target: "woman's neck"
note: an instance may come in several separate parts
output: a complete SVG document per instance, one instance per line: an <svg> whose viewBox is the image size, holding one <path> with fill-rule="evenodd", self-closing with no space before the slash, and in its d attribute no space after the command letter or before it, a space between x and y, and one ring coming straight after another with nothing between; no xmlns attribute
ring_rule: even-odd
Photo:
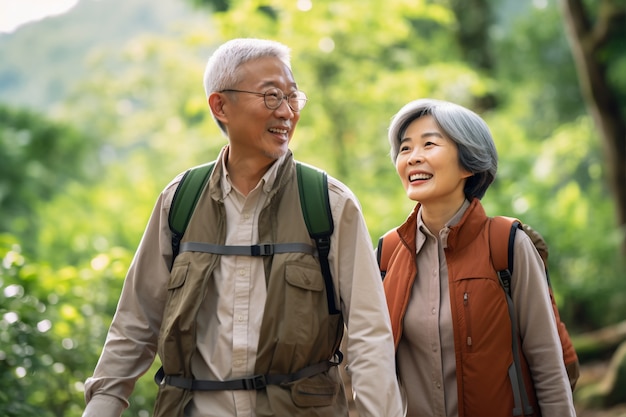
<svg viewBox="0 0 626 417"><path fill-rule="evenodd" d="M440 204L422 204L422 212L421 214L422 220L431 233L438 237L439 233L454 216L462 206L465 201L465 197Z"/></svg>

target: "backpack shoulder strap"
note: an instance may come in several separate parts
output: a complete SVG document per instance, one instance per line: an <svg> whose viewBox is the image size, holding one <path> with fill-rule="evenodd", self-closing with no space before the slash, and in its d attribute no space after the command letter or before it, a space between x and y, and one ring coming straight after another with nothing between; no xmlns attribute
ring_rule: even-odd
<svg viewBox="0 0 626 417"><path fill-rule="evenodd" d="M334 225L329 201L327 175L326 172L314 167L300 162L296 162L297 175L300 200L305 222L311 238L322 237L326 237L330 238L334 229Z"/></svg>
<svg viewBox="0 0 626 417"><path fill-rule="evenodd" d="M557 305L554 297L548 272L548 247L542 236L536 231L526 224L521 224L518 220L506 217L493 217L490 223L490 248L492 261L507 295L507 303L511 300L510 284L513 267L514 240L517 229L522 229L529 236L543 261L553 310L557 324L557 328L562 345L564 361L572 390L576 385L579 375L579 360L565 324L561 320ZM514 320L514 314L509 305L510 320ZM504 256L505 248L507 248L507 264L504 263ZM507 245L502 244L507 235L508 241ZM515 355L515 343L514 345L514 357ZM508 234L505 229L509 228Z"/></svg>
<svg viewBox="0 0 626 417"><path fill-rule="evenodd" d="M328 259L330 250L331 236L334 230L334 224L329 200L327 174L322 170L300 162L296 162L297 179L301 206L304 218L310 237L315 241L318 252L321 269L325 283L329 314L337 314L341 311L336 307L333 282Z"/></svg>
<svg viewBox="0 0 626 417"><path fill-rule="evenodd" d="M500 216L491 218L489 229L489 241L491 258L495 269L503 282L503 286L510 296L510 281L514 266L514 243L517 230L522 227L519 220L510 217Z"/></svg>
<svg viewBox="0 0 626 417"><path fill-rule="evenodd" d="M525 415L532 414L533 410L529 402L527 392L522 375L520 346L518 340L517 322L511 294L511 281L514 263L514 243L516 232L521 226L519 220L509 217L498 216L491 218L489 226L489 243L492 262L504 290L511 324L513 364L509 367L509 378L512 385L514 397L514 404L513 415Z"/></svg>
<svg viewBox="0 0 626 417"><path fill-rule="evenodd" d="M377 255L377 259L381 276L383 280L387 272L388 268L389 261L395 249L400 242L400 237L397 231L397 228L393 228L387 232L378 240Z"/></svg>
<svg viewBox="0 0 626 417"><path fill-rule="evenodd" d="M192 215L201 193L215 165L215 161L209 163L190 168L183 176L174 194L170 208L168 219L170 229L172 233L172 237L173 259L178 255L181 240Z"/></svg>

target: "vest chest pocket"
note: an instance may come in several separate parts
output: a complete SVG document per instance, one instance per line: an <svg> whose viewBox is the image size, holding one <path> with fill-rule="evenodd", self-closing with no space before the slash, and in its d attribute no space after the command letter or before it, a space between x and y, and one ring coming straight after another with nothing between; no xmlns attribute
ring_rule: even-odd
<svg viewBox="0 0 626 417"><path fill-rule="evenodd" d="M180 346L189 342L183 341L183 336L180 331L181 327L181 323L180 318L181 314L180 309L186 304L182 302L185 285L189 269L189 262L176 262L171 271L169 281L167 285L167 300L165 304L161 326L159 341L159 354L164 365L164 369L167 374L175 374L181 372L183 365L179 352Z"/></svg>
<svg viewBox="0 0 626 417"><path fill-rule="evenodd" d="M184 297L185 285L189 271L190 266L189 262L181 262L175 264L172 269L169 281L167 285L167 300L164 311L162 326L161 330L163 331L169 329L172 325L175 314L180 308Z"/></svg>
<svg viewBox="0 0 626 417"><path fill-rule="evenodd" d="M293 342L307 344L316 339L315 335L320 332L321 320L327 316L327 306L324 282L318 265L310 265L299 262L285 263L284 292L282 319L284 325L281 330L285 336Z"/></svg>
<svg viewBox="0 0 626 417"><path fill-rule="evenodd" d="M186 279L189 268L189 262L184 263L179 263L174 265L171 271L170 279L168 283L168 290L175 290L183 285Z"/></svg>
<svg viewBox="0 0 626 417"><path fill-rule="evenodd" d="M285 280L292 286L307 291L313 291L318 292L324 290L324 284L319 267L320 266L310 266L301 264L291 263L286 265L285 272Z"/></svg>
<svg viewBox="0 0 626 417"><path fill-rule="evenodd" d="M510 346L510 340L511 334L509 317L504 292L499 283L492 279L484 278L470 278L468 279L458 280L456 285L457 321L462 337L462 348L464 352L477 354L481 352L488 352L492 346Z"/></svg>

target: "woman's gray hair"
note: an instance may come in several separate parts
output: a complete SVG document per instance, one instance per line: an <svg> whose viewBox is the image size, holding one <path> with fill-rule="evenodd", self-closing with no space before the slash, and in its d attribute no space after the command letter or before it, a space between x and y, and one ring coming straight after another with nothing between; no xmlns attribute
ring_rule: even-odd
<svg viewBox="0 0 626 417"><path fill-rule="evenodd" d="M417 119L425 115L430 115L443 133L457 145L460 165L466 170L474 174L466 180L464 192L466 197L470 201L474 198L481 199L496 176L498 160L496 148L489 127L482 118L472 111L455 103L432 99L418 99L403 106L397 114L393 116L388 132L388 137L391 148L391 159L395 165L399 152L400 143L409 125Z"/></svg>
<svg viewBox="0 0 626 417"><path fill-rule="evenodd" d="M280 59L287 67L291 69L290 57L290 48L283 44L275 41L262 39L248 38L239 38L228 41L217 48L208 60L203 77L205 92L207 99L211 93L235 87L242 81L241 76L238 70L240 66L251 60L267 57L274 57ZM222 131L225 133L225 129L221 122L216 119L214 115L212 116Z"/></svg>

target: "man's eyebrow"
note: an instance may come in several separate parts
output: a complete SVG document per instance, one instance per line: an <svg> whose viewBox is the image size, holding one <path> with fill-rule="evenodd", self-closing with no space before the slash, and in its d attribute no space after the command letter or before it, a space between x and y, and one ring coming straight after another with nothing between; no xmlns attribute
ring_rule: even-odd
<svg viewBox="0 0 626 417"><path fill-rule="evenodd" d="M264 82L263 82L260 87L261 88L274 87L278 88L275 81L269 80ZM289 87L295 90L298 90L298 87L296 83L291 83L290 82Z"/></svg>

